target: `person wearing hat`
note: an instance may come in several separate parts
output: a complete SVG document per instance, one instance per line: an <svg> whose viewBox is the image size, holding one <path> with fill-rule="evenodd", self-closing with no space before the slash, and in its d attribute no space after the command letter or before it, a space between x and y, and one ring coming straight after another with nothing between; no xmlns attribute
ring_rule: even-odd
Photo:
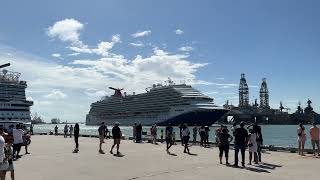
<svg viewBox="0 0 320 180"><path fill-rule="evenodd" d="M242 122L240 124L240 128L237 128L235 131L235 138L234 142L235 148L235 159L234 166L237 167L238 167L238 155L239 151L241 151L242 159L242 165L244 168L245 164L245 151L248 140L248 131L244 128L245 124L246 123Z"/></svg>
<svg viewBox="0 0 320 180"><path fill-rule="evenodd" d="M113 128L112 129L112 136L114 140L114 142L111 148L110 153L113 154L113 149L116 144L117 146L117 155L119 155L120 154L119 149L120 142L122 135L121 131L119 127L119 122L116 122Z"/></svg>

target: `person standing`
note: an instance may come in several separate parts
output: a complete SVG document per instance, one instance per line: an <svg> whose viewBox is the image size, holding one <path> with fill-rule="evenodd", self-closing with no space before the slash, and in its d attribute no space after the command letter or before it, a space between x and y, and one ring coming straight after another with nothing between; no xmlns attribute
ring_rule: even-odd
<svg viewBox="0 0 320 180"><path fill-rule="evenodd" d="M193 128L193 144L196 144L197 140L198 128L196 124L195 124Z"/></svg>
<svg viewBox="0 0 320 180"><path fill-rule="evenodd" d="M317 146L317 155L320 156L319 147L319 128L317 127L315 122L313 122L313 126L310 129L310 136L313 149L314 156L316 156L316 153L315 146Z"/></svg>
<svg viewBox="0 0 320 180"><path fill-rule="evenodd" d="M79 140L78 142L79 136L79 132L80 130L79 125L77 122L74 127L74 139L76 146L73 152L76 153L80 152L79 151Z"/></svg>
<svg viewBox="0 0 320 180"><path fill-rule="evenodd" d="M179 134L181 142L182 147L183 145L183 138L182 133L184 125L185 124L180 124L179 127Z"/></svg>
<svg viewBox="0 0 320 180"><path fill-rule="evenodd" d="M74 129L72 125L69 127L69 133L71 139L73 134Z"/></svg>
<svg viewBox="0 0 320 180"><path fill-rule="evenodd" d="M298 145L299 155L304 156L304 148L306 139L305 128L302 123L300 123L298 129L297 128L298 141Z"/></svg>
<svg viewBox="0 0 320 180"><path fill-rule="evenodd" d="M135 122L133 126L133 141L136 142L136 140L137 130L136 132L137 123Z"/></svg>
<svg viewBox="0 0 320 180"><path fill-rule="evenodd" d="M33 135L33 124L31 124L30 127L30 135Z"/></svg>
<svg viewBox="0 0 320 180"><path fill-rule="evenodd" d="M20 124L17 124L15 129L13 129L13 140L14 138L13 147L13 156L17 159L21 158L21 156L19 155L21 148L21 147L23 144L23 138L24 132L21 128Z"/></svg>
<svg viewBox="0 0 320 180"><path fill-rule="evenodd" d="M234 139L233 138L231 135L230 136L226 128L224 128L220 134L218 138L219 155L220 163L221 165L222 163L223 152L225 153L226 165L229 165L228 158L230 142Z"/></svg>
<svg viewBox="0 0 320 180"><path fill-rule="evenodd" d="M67 138L68 131L68 127L67 123L64 127L64 138Z"/></svg>
<svg viewBox="0 0 320 180"><path fill-rule="evenodd" d="M157 144L157 126L155 125L153 126L152 126L151 130L152 142L153 144Z"/></svg>
<svg viewBox="0 0 320 180"><path fill-rule="evenodd" d="M141 137L142 139L141 135L142 137L142 125L139 123L136 127L136 143L140 143L141 141Z"/></svg>
<svg viewBox="0 0 320 180"><path fill-rule="evenodd" d="M8 141L5 146L5 155L8 162L9 167L5 170L7 171L4 171L4 176L6 176L6 172L10 171L11 175L11 180L14 180L15 178L14 172L13 159L12 141L11 139L9 140Z"/></svg>
<svg viewBox="0 0 320 180"><path fill-rule="evenodd" d="M210 130L208 126L205 126L205 147L209 147L209 134Z"/></svg>
<svg viewBox="0 0 320 180"><path fill-rule="evenodd" d="M114 140L114 142L111 148L110 153L113 154L113 149L116 144L117 148L116 146L117 149L117 155L118 155L122 154L119 152L119 148L122 135L121 131L119 127L119 123L117 121L112 129L112 136Z"/></svg>
<svg viewBox="0 0 320 180"><path fill-rule="evenodd" d="M237 128L235 132L235 159L234 166L237 167L238 167L238 157L239 151L241 151L242 161L242 165L244 168L245 164L245 152L246 146L248 139L248 133L246 129L244 128L245 124L246 123L242 122L240 124L240 128Z"/></svg>
<svg viewBox="0 0 320 180"><path fill-rule="evenodd" d="M256 138L257 144L257 157L255 155L255 160L256 162L256 157L258 162L259 162L263 161L261 159L261 147L263 144L263 138L262 133L261 126L260 126L256 124L253 127L254 132L256 133L257 139Z"/></svg>
<svg viewBox="0 0 320 180"><path fill-rule="evenodd" d="M162 128L160 132L161 143L163 143L164 133Z"/></svg>
<svg viewBox="0 0 320 180"><path fill-rule="evenodd" d="M104 143L105 133L105 128L106 130L104 123L105 122L101 122L101 124L98 129L99 137L99 152L100 154L104 154L104 151L102 149L102 144Z"/></svg>
<svg viewBox="0 0 320 180"><path fill-rule="evenodd" d="M8 160L7 159L5 155L5 140L3 136L4 132L3 127L0 127L0 163L1 161L0 166L0 180L5 180L5 173L9 166Z"/></svg>
<svg viewBox="0 0 320 180"><path fill-rule="evenodd" d="M165 132L166 138L166 150L169 155L169 150L173 144L172 142L173 128L170 123L169 123L167 127L166 128Z"/></svg>
<svg viewBox="0 0 320 180"><path fill-rule="evenodd" d="M204 148L205 144L205 127L203 126L201 126L199 131L200 139L200 146L203 146Z"/></svg>
<svg viewBox="0 0 320 180"><path fill-rule="evenodd" d="M182 128L182 132L181 132L183 144L184 144L184 153L190 153L188 145L190 137L190 132L187 126L187 124L184 124Z"/></svg>
<svg viewBox="0 0 320 180"><path fill-rule="evenodd" d="M56 125L54 129L55 135L56 137L58 134L58 126Z"/></svg>
<svg viewBox="0 0 320 180"><path fill-rule="evenodd" d="M253 129L249 129L250 133L248 137L248 141L249 153L249 165L251 165L252 160L252 156L257 157L257 148L258 150L257 143L257 137L255 131ZM258 159L257 158L253 158L256 160L254 160L256 164L258 163Z"/></svg>

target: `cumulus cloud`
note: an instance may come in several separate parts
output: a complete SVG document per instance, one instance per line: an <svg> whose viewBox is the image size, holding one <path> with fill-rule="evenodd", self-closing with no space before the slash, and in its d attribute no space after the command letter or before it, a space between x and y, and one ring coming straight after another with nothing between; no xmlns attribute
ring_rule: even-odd
<svg viewBox="0 0 320 180"><path fill-rule="evenodd" d="M132 59L127 59L120 55L113 54L107 57L102 56L93 58L73 60L70 64L59 64L59 62L45 61L41 58L31 55L20 53L15 50L9 51L16 57L10 62L15 65L11 67L15 71L22 72L22 79L28 81L27 96L32 97L38 97L33 101L36 101L32 109L33 112L37 112L49 120L57 115L57 111L61 115L61 119L65 118L74 121L85 121L85 116L90 108L90 104L105 95L111 95L113 92L106 88L109 86L124 88L128 94L145 92L145 88L150 86L155 83L160 83L165 81L169 77L176 82L184 81L188 84L209 84L211 83L197 79L196 74L199 68L208 65L204 63L192 63L189 59L189 55L168 52L158 48L154 48L152 54L145 57L138 55ZM8 59L8 56L1 52L0 47L0 59Z"/></svg>
<svg viewBox="0 0 320 180"><path fill-rule="evenodd" d="M54 89L47 95L45 95L46 98L51 99L56 99L56 100L60 99L64 99L68 96L60 90L56 89Z"/></svg>
<svg viewBox="0 0 320 180"><path fill-rule="evenodd" d="M151 30L147 30L145 31L139 31L133 34L132 33L132 37L137 38L147 36L151 34Z"/></svg>
<svg viewBox="0 0 320 180"><path fill-rule="evenodd" d="M144 45L144 44L140 42L134 43L133 42L129 44L134 47L143 47Z"/></svg>
<svg viewBox="0 0 320 180"><path fill-rule="evenodd" d="M80 46L83 44L82 43L79 38L80 34L80 31L83 29L84 25L80 22L78 20L72 19L65 19L55 23L47 29L47 33L49 37L53 38L57 38L61 40L61 41L68 42L74 45Z"/></svg>
<svg viewBox="0 0 320 180"><path fill-rule="evenodd" d="M52 57L59 58L61 57L61 54L57 53L53 53L52 56Z"/></svg>
<svg viewBox="0 0 320 180"><path fill-rule="evenodd" d="M180 29L176 29L175 32L175 34L180 35L185 34L183 33L185 32Z"/></svg>
<svg viewBox="0 0 320 180"><path fill-rule="evenodd" d="M189 52L194 50L194 48L190 46L182 46L184 47L180 47L179 50L185 52Z"/></svg>

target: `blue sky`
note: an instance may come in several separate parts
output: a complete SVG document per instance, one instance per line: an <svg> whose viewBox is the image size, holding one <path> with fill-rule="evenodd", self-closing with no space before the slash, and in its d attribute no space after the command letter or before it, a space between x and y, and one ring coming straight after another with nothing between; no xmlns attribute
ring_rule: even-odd
<svg viewBox="0 0 320 180"><path fill-rule="evenodd" d="M108 86L124 87L128 93L141 92L153 83L163 81L169 76L178 82L184 80L214 98L216 103L220 105L229 99L233 104L238 104L237 88L241 72L245 73L250 87L250 98L252 102L257 96L262 77L267 78L270 94L270 105L277 109L281 99L286 107L295 108L300 100L303 106L310 97L315 108L319 113L320 98L319 97L320 87L319 83L320 31L319 19L320 15L320 2L316 0L301 1L295 0L273 0L265 1L255 0L231 1L227 0L189 1L172 0L152 1L145 0L133 1L110 0L106 1L65 1L59 0L47 2L43 1L12 1L1 2L0 11L0 62L12 62L9 70L22 72L22 79L29 81L27 96L36 102L31 111L41 115L48 121L54 117L72 121L84 121L85 115L89 110L90 103L97 100L102 96L113 93L107 90Z"/></svg>

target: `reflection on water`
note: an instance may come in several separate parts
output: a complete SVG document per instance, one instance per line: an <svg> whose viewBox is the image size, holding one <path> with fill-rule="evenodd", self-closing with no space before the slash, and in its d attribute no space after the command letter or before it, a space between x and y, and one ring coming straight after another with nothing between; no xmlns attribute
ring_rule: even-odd
<svg viewBox="0 0 320 180"><path fill-rule="evenodd" d="M262 129L264 141L264 145L272 145L290 147L297 147L297 136L296 132L297 126L293 125L262 125ZM89 135L98 135L98 126L87 126L83 124L80 124L80 134ZM55 125L51 124L43 124L39 125L34 125L34 133L47 133L54 130ZM121 126L121 130L126 137L132 136L132 127L128 126ZM310 138L309 134L309 130L310 126L306 125L306 129L307 137L306 147L311 148ZM215 128L219 125L210 128L210 138L209 136L210 141L215 141L215 134L214 136ZM63 133L64 124L59 124L59 133ZM179 139L179 130L176 126L174 129L176 133L176 139ZM150 126L145 126L143 130L150 134ZM160 138L161 132L159 131L165 127L158 127L158 138ZM192 135L192 127L189 127ZM111 128L109 125L109 131Z"/></svg>

